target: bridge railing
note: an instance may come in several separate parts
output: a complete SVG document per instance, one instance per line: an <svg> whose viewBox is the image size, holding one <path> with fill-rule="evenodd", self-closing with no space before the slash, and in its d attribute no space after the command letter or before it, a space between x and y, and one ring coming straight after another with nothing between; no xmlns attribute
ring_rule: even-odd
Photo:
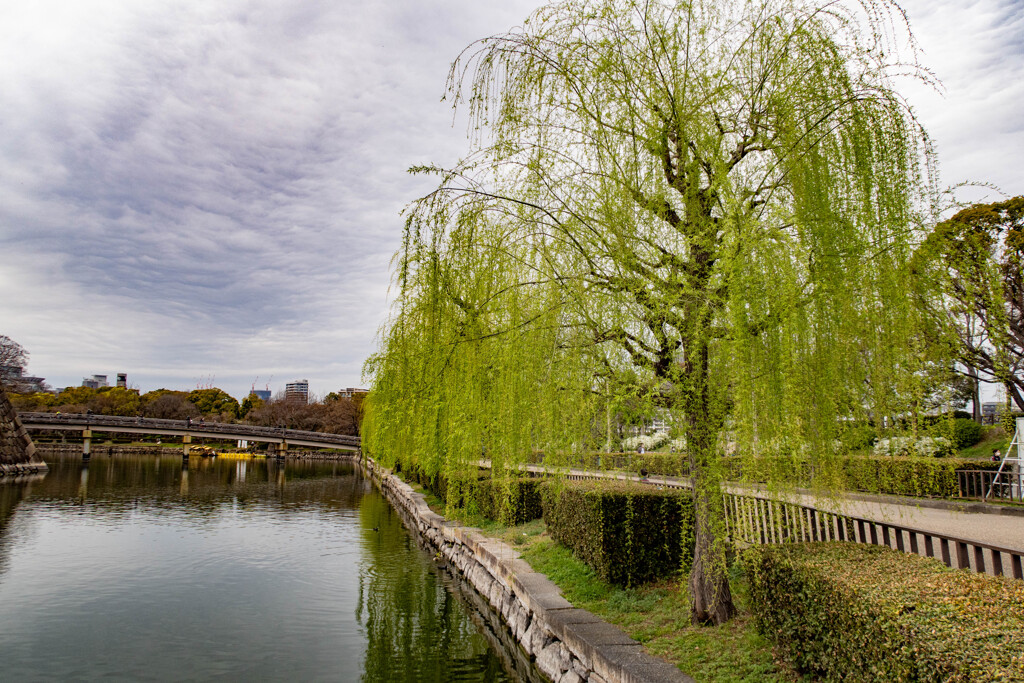
<svg viewBox="0 0 1024 683"><path fill-rule="evenodd" d="M866 519L751 493L723 492L723 499L729 536L733 543L741 545L812 541L844 541L888 547L900 551L938 559L951 568L971 569L975 572L1024 579L1024 551L1003 547L890 522ZM657 485L669 488L690 489L689 484L679 481L659 481ZM570 474L569 479L595 479L603 476L596 474Z"/></svg>
<svg viewBox="0 0 1024 683"><path fill-rule="evenodd" d="M205 422L144 417L130 417L72 413L24 412L19 414L23 423L107 427L134 427L186 431L193 434L204 433L237 436L270 437L297 440L317 441L349 446L360 446L361 440L356 436L232 423Z"/></svg>

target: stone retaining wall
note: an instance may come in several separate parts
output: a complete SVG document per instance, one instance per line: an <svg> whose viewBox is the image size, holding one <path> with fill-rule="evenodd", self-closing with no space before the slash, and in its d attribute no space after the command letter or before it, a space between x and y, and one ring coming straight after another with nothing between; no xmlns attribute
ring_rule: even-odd
<svg viewBox="0 0 1024 683"><path fill-rule="evenodd" d="M2 386L0 386L0 477L25 475L47 470L47 466L35 453L35 446L27 431L21 423Z"/></svg>
<svg viewBox="0 0 1024 683"><path fill-rule="evenodd" d="M478 531L447 520L429 509L423 495L367 458L363 460L364 469L410 527L430 542L501 615L508 629L528 655L533 658L538 669L556 683L600 683L635 682L694 683L674 665L644 653L641 645L619 629L587 611L576 608L563 597L558 587L520 558L518 552L502 542L485 537Z"/></svg>

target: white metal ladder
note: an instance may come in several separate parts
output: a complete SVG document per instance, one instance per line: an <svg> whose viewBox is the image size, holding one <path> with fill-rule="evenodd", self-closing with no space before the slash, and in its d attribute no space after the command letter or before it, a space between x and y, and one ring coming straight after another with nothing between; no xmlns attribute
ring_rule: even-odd
<svg viewBox="0 0 1024 683"><path fill-rule="evenodd" d="M999 468L983 500L987 501L991 496L997 484L1001 482L1008 463L1012 468L1011 473L1012 477L1010 482L1004 482L1010 484L1010 499L1022 499L1021 480L1021 466L1024 462L1024 445L1022 441L1024 437L1024 417L1017 417L1016 422L1016 427L1014 435L1002 458Z"/></svg>

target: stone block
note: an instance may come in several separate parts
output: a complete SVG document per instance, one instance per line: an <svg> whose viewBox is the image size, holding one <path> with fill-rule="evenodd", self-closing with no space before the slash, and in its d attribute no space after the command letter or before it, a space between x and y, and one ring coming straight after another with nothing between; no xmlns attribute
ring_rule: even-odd
<svg viewBox="0 0 1024 683"><path fill-rule="evenodd" d="M549 610L544 617L547 627L555 637L561 641L565 641L569 625L603 623L599 617L588 611L583 609L570 607L566 609L553 610Z"/></svg>
<svg viewBox="0 0 1024 683"><path fill-rule="evenodd" d="M584 679L579 676L572 668L564 673L558 680L558 683L582 683Z"/></svg>
<svg viewBox="0 0 1024 683"><path fill-rule="evenodd" d="M529 614L517 601L511 613L511 617L508 621L509 627L518 642L523 642L525 633L526 633L530 622Z"/></svg>
<svg viewBox="0 0 1024 683"><path fill-rule="evenodd" d="M445 520L443 517L432 511L428 507L424 510L419 510L419 516L420 520L430 527L437 529L443 528L443 523Z"/></svg>
<svg viewBox="0 0 1024 683"><path fill-rule="evenodd" d="M552 629L569 650L577 657L586 669L591 669L596 655L603 647L611 645L640 645L637 642L616 626L600 620L595 616L595 621L577 621L573 622L565 621L556 626L560 619L561 613L555 613Z"/></svg>
<svg viewBox="0 0 1024 683"><path fill-rule="evenodd" d="M682 672L676 666L648 654L638 645L608 645L600 648L600 652L595 654L593 668L605 681L628 683L696 683L693 679Z"/></svg>
<svg viewBox="0 0 1024 683"><path fill-rule="evenodd" d="M528 651L535 656L539 653L553 641L552 635L546 628L543 622L537 618L533 618L530 628L525 637L529 646Z"/></svg>
<svg viewBox="0 0 1024 683"><path fill-rule="evenodd" d="M518 557L509 557L511 558L502 559L499 564L502 579L511 586L513 577L519 574L535 573L530 565Z"/></svg>
<svg viewBox="0 0 1024 683"><path fill-rule="evenodd" d="M553 641L536 654L536 663L539 670L554 681L558 681L562 674L568 668L564 666L563 656L561 650L561 645L558 641Z"/></svg>
<svg viewBox="0 0 1024 683"><path fill-rule="evenodd" d="M525 573L518 573L512 578L511 586L515 593L531 612L544 618L548 611L572 608L572 604L563 597L559 588L544 575L536 572L529 572Z"/></svg>
<svg viewBox="0 0 1024 683"><path fill-rule="evenodd" d="M462 543L475 553L478 546L487 540L479 531L479 530L472 527L463 527L462 532Z"/></svg>

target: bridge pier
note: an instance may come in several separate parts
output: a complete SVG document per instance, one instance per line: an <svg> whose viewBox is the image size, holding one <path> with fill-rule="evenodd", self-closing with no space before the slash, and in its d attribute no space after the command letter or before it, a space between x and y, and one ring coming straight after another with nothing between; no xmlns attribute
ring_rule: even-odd
<svg viewBox="0 0 1024 683"><path fill-rule="evenodd" d="M83 443L82 460L85 462L90 461L91 455L92 429L87 428L82 431Z"/></svg>
<svg viewBox="0 0 1024 683"><path fill-rule="evenodd" d="M284 460L287 454L288 445L287 441L284 440L277 445L277 458L280 460Z"/></svg>
<svg viewBox="0 0 1024 683"><path fill-rule="evenodd" d="M81 469L80 476L79 498L83 501L87 498L89 471L89 466L87 462L84 462Z"/></svg>
<svg viewBox="0 0 1024 683"><path fill-rule="evenodd" d="M186 434L182 437L183 449L183 460L188 460L189 456L189 451L191 444L191 434Z"/></svg>

